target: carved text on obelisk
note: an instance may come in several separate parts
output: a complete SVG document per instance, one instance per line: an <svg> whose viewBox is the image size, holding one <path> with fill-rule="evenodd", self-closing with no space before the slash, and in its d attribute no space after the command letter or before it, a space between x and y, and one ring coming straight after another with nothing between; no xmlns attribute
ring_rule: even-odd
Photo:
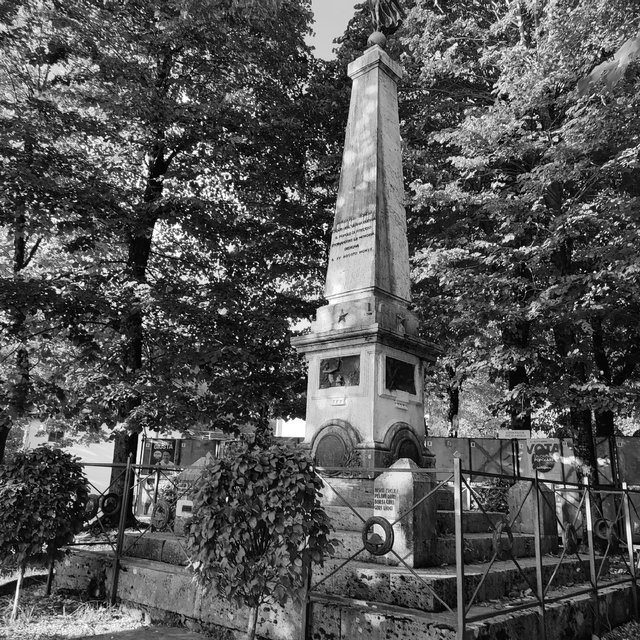
<svg viewBox="0 0 640 640"><path fill-rule="evenodd" d="M330 262L338 261L363 254L373 253L375 236L375 216L371 214L366 214L337 223L334 228L331 245L330 256Z"/></svg>

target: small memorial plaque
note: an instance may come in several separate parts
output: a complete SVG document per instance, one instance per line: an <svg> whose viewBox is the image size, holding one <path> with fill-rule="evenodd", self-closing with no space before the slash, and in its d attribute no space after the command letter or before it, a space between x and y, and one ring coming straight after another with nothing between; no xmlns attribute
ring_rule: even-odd
<svg viewBox="0 0 640 640"><path fill-rule="evenodd" d="M385 387L390 391L404 391L412 395L416 395L415 377L414 373L415 369L414 365L410 363L398 360L388 356L386 357L385 378Z"/></svg>
<svg viewBox="0 0 640 640"><path fill-rule="evenodd" d="M399 501L399 489L395 488L379 487L374 487L374 509L377 514L379 512L388 516L392 514L397 514Z"/></svg>
<svg viewBox="0 0 640 640"><path fill-rule="evenodd" d="M388 564L398 564L400 557L410 567L436 566L440 561L436 554L437 524L437 501L432 490L435 486L428 474L418 473L419 467L413 460L403 458L391 465L390 470L377 477L374 482L374 517L383 518L393 525L394 539L393 549L386 557ZM374 528L374 532L382 537L382 531Z"/></svg>
<svg viewBox="0 0 640 640"><path fill-rule="evenodd" d="M325 359L321 360L320 365L320 389L339 387L358 386L360 383L360 355L349 356Z"/></svg>

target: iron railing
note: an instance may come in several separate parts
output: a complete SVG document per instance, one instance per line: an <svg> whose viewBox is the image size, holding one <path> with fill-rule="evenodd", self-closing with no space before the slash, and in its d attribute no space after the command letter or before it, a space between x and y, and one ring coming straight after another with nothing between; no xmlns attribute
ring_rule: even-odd
<svg viewBox="0 0 640 640"><path fill-rule="evenodd" d="M538 611L543 640L546 636L547 606L587 594L592 598L596 634L603 626L597 599L604 588L626 584L631 585L633 616L638 618L637 585L637 558L634 554L634 537L640 529L640 491L623 483L620 487L591 485L586 478L583 483L541 479L536 472L533 477L497 474L462 468L462 459L454 458L453 469L325 468L316 470L328 488L335 482L336 474L352 478L371 478L382 473L426 474L432 477L432 488L414 504L386 522L369 522L369 513L363 514L336 487L332 489L363 527L363 545L320 577L317 571L309 571L303 609L302 639L307 640L313 622L312 609L314 603L333 600L336 604L349 604L349 598L322 593L319 589L362 554L371 552L377 543L368 544L377 530L389 531L429 500L435 500L438 491L447 488L454 493L454 509L456 598L455 604L440 595L419 569L410 566L392 547L387 553L397 565L405 567L440 607L440 613L412 610L410 615L432 620L444 616L455 627L458 639L463 640L469 628L506 612L477 608L479 596L497 559L510 561L529 588L531 594L507 609L509 613L532 608ZM87 507L85 533L77 537L75 546L87 548L101 546L113 555L113 576L108 600L115 604L122 558L153 530L175 533L175 507L191 490L181 477L182 468L162 468L128 462L124 464L86 464L85 467L105 467L116 471L110 485L101 491L92 484L93 495ZM488 533L493 537L492 551L472 592L465 582L465 550L467 543L464 527L468 504L472 499L486 520ZM483 507L477 484L481 481L522 482L529 486L518 504L513 505L508 518L498 521ZM527 499L535 506L533 522L535 581L522 567L521 559L514 550L512 531ZM588 579L583 586L564 593L556 590L561 567L574 557L581 566L588 564ZM543 552L542 510L553 511L558 534L564 543L556 558ZM112 490L117 485L130 488L120 497ZM184 543L180 543L188 562L188 553ZM389 606L390 613L398 613L398 607ZM378 604L377 611L384 611L385 604Z"/></svg>

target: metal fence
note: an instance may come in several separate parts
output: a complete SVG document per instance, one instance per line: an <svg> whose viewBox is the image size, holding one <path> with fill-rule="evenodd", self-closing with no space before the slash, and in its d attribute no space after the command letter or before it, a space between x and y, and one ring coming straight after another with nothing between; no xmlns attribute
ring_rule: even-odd
<svg viewBox="0 0 640 640"><path fill-rule="evenodd" d="M371 559L369 554L389 558L409 572L422 586L424 592L438 604L440 620L455 625L458 640L464 640L470 626L507 613L536 608L540 619L541 638L547 639L547 607L588 593L591 597L596 634L604 624L598 602L603 589L627 584L631 585L633 616L638 619L638 606L636 593L638 561L634 551L634 540L640 532L639 523L640 490L631 488L624 482L620 488L592 486L587 479L582 483L543 479L535 471L533 477L507 475L464 469L462 457L453 457L453 469L317 469L327 487L331 487L341 472L364 477L373 473L402 473L433 478L431 490L408 508L388 519L376 511L371 518L341 493L339 486L332 489L344 506L349 508L362 524L362 545L336 566L310 580L306 600L304 640L310 639L314 604L332 603L338 606L362 603L362 594L357 598L331 595L321 589L357 559ZM446 486L454 495L456 596L453 602L442 597L425 576L431 572L414 568L393 550L393 529ZM499 611L477 607L478 599L497 560L505 560L511 563L527 586L529 595ZM483 569L480 577L467 582L465 578L467 539L465 532L465 518L469 517L468 503L477 504L477 511L485 518L487 530L492 539L492 554L480 564ZM521 483L522 487L508 514L497 521L482 505L484 501L478 490L482 482ZM534 544L535 579L525 572L514 543L514 535L521 512L527 503L534 514L530 521ZM558 577L570 558L575 558L581 566L588 566L588 578L582 587L563 592L558 589ZM542 543L551 530L550 538L560 535L559 555L547 554ZM437 620L431 611L414 606L409 615L429 621ZM374 612L401 615L397 606L376 602Z"/></svg>
<svg viewBox="0 0 640 640"><path fill-rule="evenodd" d="M110 464L88 463L82 465L88 470L94 468L112 469L112 476L109 485L101 489L89 481L90 495L85 507L83 531L77 536L70 548L109 550L113 555L113 577L109 599L111 605L116 602L120 565L122 558L130 553L135 545L152 532L164 532L174 534L184 552L185 560L189 559L185 546L181 538L183 531L183 519L190 516L190 501L186 499L190 492L194 470L173 466L166 468L157 466L135 465L130 461L125 464Z"/></svg>
<svg viewBox="0 0 640 640"><path fill-rule="evenodd" d="M603 589L617 585L632 584L634 617L639 616L636 596L637 558L634 554L634 542L640 535L640 490L626 485L605 487L540 477L536 471L531 477L464 469L462 457L453 457L452 468L372 469L316 469L327 489L332 490L361 526L363 544L328 570L310 570L304 609L303 640L311 637L314 606L319 603L333 602L347 606L351 601L348 596L328 593L323 587L358 558L390 557L422 584L441 612L457 630L457 637L462 640L468 627L504 613L477 607L479 596L497 560L510 561L529 588L529 595L508 609L509 613L536 607L541 621L542 637L546 638L546 613L549 605L586 594L591 595L597 634L603 625L597 600ZM151 532L174 533L188 561L188 554L182 534L184 521L190 515L188 495L199 470L127 464L89 464L85 467L105 467L113 470L111 485L100 492L95 486L86 507L84 532L77 537L73 546L107 551L112 554L114 571L109 600L115 604L122 559ZM443 598L424 577L424 572L409 565L393 548L393 531L400 523L437 496L443 488L454 493L455 564L456 591L454 600ZM374 475L395 472L431 478L431 489L407 508L390 518L363 510L336 487L338 477L371 479ZM465 580L467 537L464 529L470 502L486 521L486 529L492 540L492 555L484 560L482 575L472 581ZM482 483L516 483L524 485L517 503L499 521L483 507ZM533 510L535 580L524 569L513 540L518 520L525 505ZM555 590L562 567L571 557L588 566L588 578L583 587L564 594ZM549 569L549 556L541 545L551 517L562 545L554 566ZM424 619L433 619L433 614L425 609ZM122 494L113 489L123 486L129 488ZM385 604L378 604L377 611L385 611ZM389 607L389 614L398 613L397 608Z"/></svg>

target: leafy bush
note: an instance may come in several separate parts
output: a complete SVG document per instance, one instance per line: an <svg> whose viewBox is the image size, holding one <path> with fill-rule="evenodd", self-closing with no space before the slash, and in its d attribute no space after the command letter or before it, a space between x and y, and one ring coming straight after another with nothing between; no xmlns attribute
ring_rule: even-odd
<svg viewBox="0 0 640 640"><path fill-rule="evenodd" d="M10 463L0 468L0 565L18 567L21 578L30 559L44 555L50 560L54 558L61 547L73 540L74 534L82 529L84 506L88 496L88 484L80 464L66 452L42 446L35 449L18 453ZM18 579L13 618L17 607L21 579Z"/></svg>
<svg viewBox="0 0 640 640"><path fill-rule="evenodd" d="M310 562L322 563L324 555L333 551L328 519L319 501L322 482L314 472L312 464L302 451L275 445L267 449L246 448L233 459L225 458L218 460L204 471L198 483L194 503L194 517L187 531L193 569L204 582L213 586L219 595L239 606L248 606L253 611L248 626L248 637L254 639L259 607L269 602L284 605L288 599L300 595Z"/></svg>

